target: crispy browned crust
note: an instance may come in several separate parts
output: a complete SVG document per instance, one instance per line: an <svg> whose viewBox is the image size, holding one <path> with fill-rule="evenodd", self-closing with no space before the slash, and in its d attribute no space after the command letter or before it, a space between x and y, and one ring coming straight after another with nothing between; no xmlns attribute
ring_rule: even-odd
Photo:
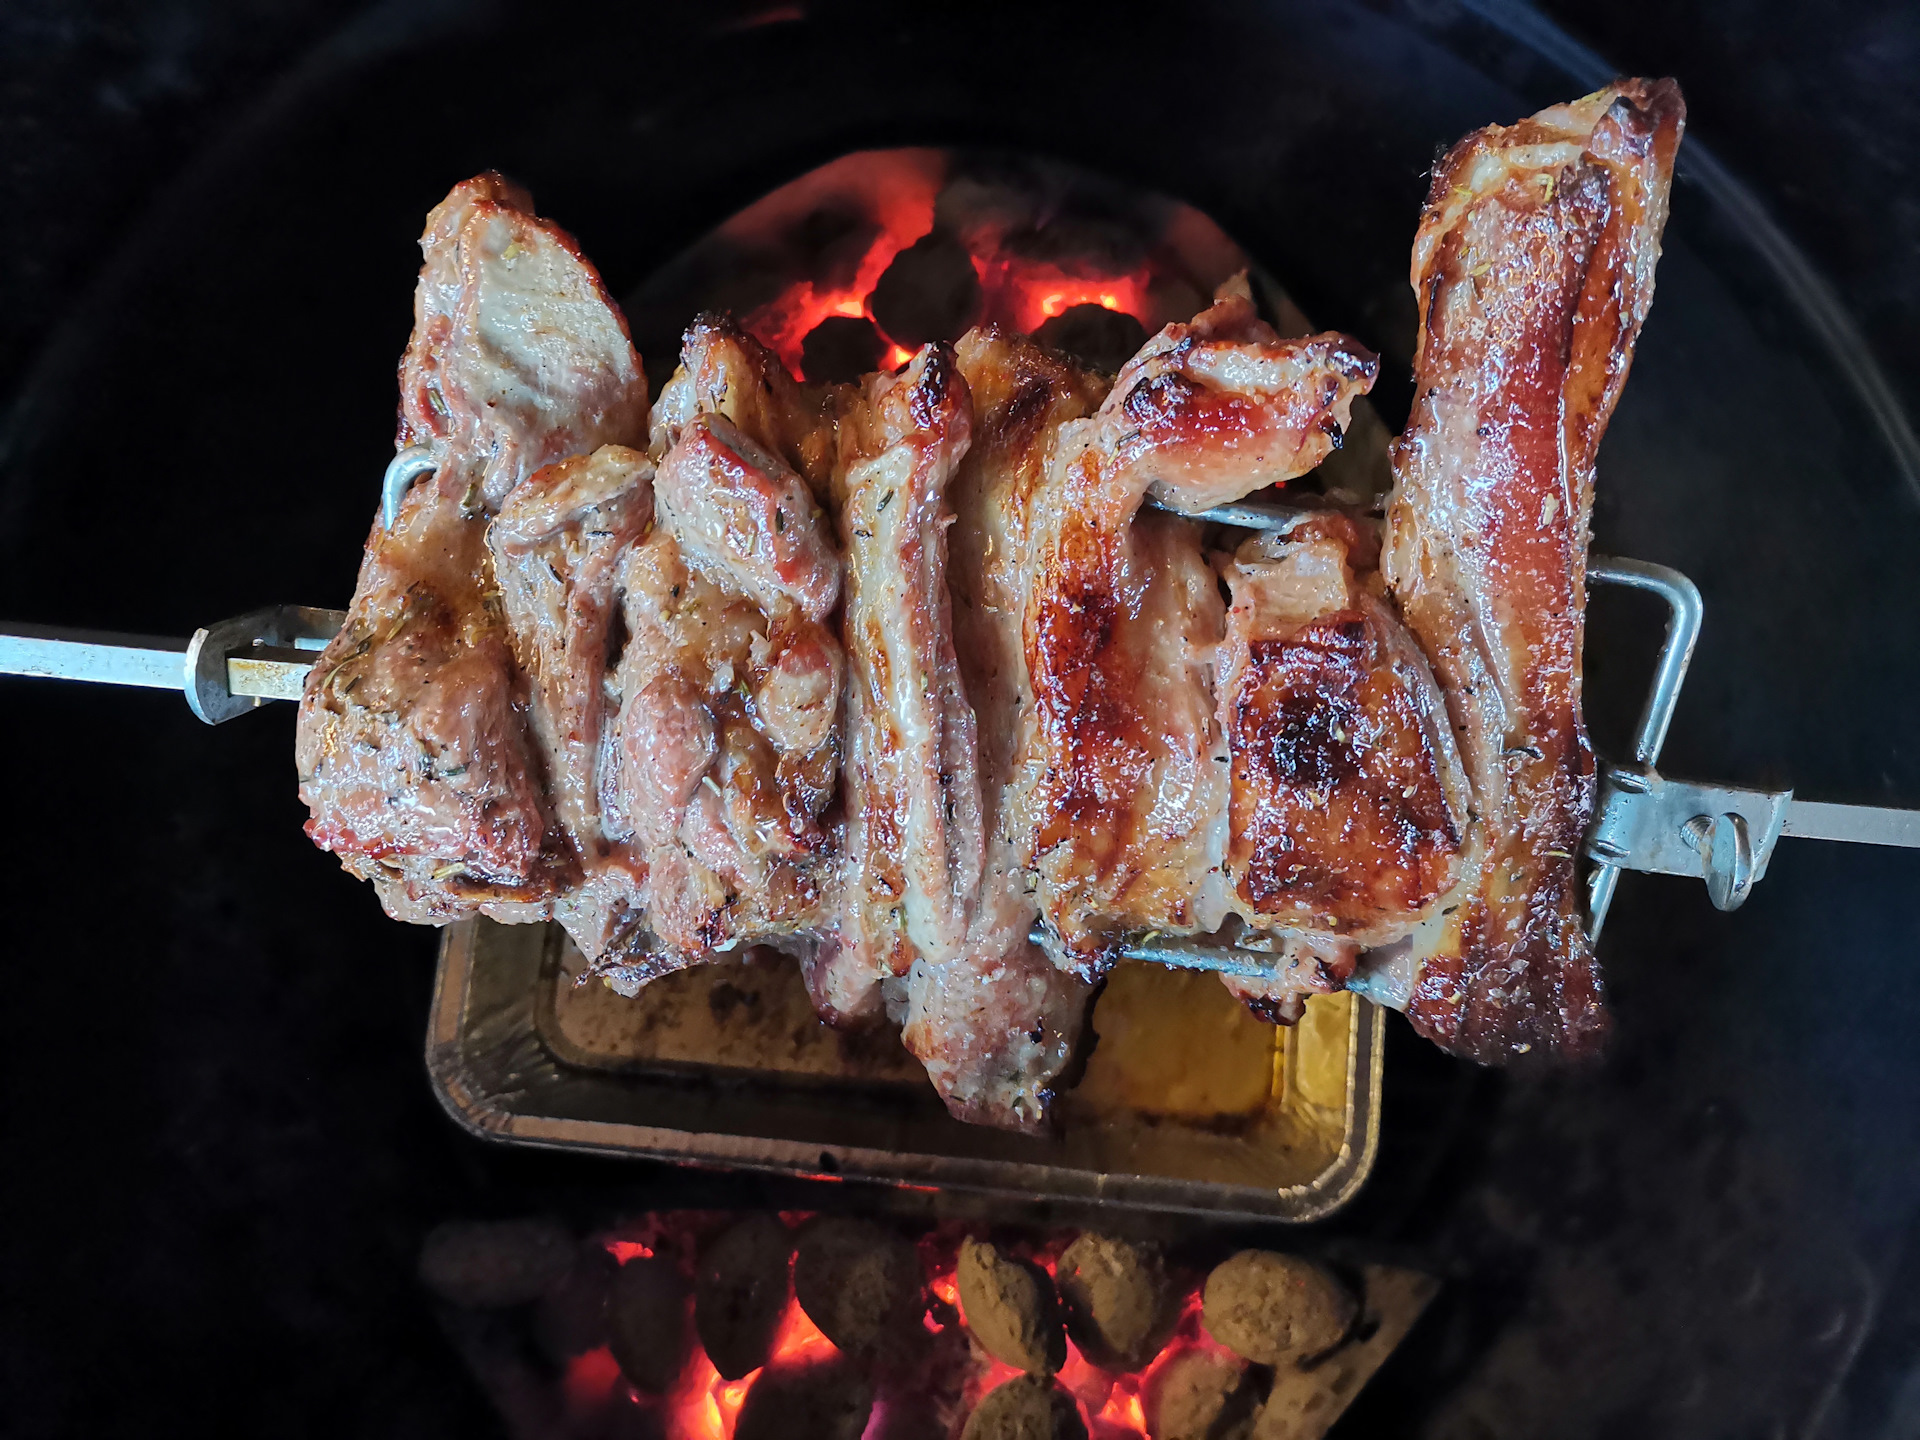
<svg viewBox="0 0 1920 1440"><path fill-rule="evenodd" d="M1673 81L1628 80L1510 127L1488 127L1457 144L1438 167L1414 249L1412 278L1422 312L1416 398L1407 432L1394 449L1396 481L1383 569L1444 690L1475 796L1479 874L1456 894L1440 935L1425 942L1408 1012L1417 1029L1451 1051L1489 1062L1537 1048L1576 1056L1596 1051L1607 1026L1596 962L1584 937L1575 859L1592 809L1594 767L1580 705L1586 558L1595 453L1620 393L1649 303L1684 105Z"/></svg>

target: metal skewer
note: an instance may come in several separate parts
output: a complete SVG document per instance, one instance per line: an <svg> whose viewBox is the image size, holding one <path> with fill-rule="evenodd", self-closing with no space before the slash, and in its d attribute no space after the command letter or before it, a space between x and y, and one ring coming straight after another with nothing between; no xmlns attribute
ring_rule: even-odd
<svg viewBox="0 0 1920 1440"><path fill-rule="evenodd" d="M1920 849L1920 811L1796 800L1792 791L1760 791L1674 780L1655 769L1700 631L1704 604L1694 583L1676 570L1646 562L1595 556L1587 568L1590 582L1645 590L1665 599L1670 613L1662 652L1625 764L1601 764L1595 813L1582 849L1589 860L1587 932L1597 940L1622 870L1700 877L1716 907L1731 911L1765 874L1775 843L1784 836ZM181 691L199 719L221 724L269 700L297 700L317 655L346 621L344 612L277 605L205 627L189 640L22 624L0 625L0 673ZM1122 943L1121 957L1251 978L1271 976L1276 956L1217 937L1154 936ZM1240 528L1284 532L1318 512L1306 507L1244 501L1188 517ZM392 526L409 485L433 468L425 452L415 449L397 454L383 481L382 523Z"/></svg>

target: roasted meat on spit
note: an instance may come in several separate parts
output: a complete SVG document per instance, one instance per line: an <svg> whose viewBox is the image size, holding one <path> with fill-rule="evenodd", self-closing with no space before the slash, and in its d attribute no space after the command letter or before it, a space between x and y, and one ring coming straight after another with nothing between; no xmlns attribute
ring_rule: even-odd
<svg viewBox="0 0 1920 1440"><path fill-rule="evenodd" d="M579 878L580 860L554 826L525 720L525 676L518 668L486 538L489 515L536 470L607 445L645 443L647 386L619 311L569 235L533 215L529 196L495 175L483 175L456 188L427 220L413 334L402 363L400 446L427 445L437 466L432 482L413 488L391 532L377 525L369 540L348 621L309 674L300 708L296 757L312 838L376 887L394 917L438 924L479 912L508 921L545 918L557 896ZM544 647L528 633L526 654ZM591 689L590 674L569 683Z"/></svg>
<svg viewBox="0 0 1920 1440"><path fill-rule="evenodd" d="M1394 454L1396 476L1382 565L1395 598L1444 687L1475 800L1469 868L1457 894L1396 962L1412 979L1406 1009L1417 1028L1451 1050L1489 1061L1536 1047L1579 1054L1596 1048L1606 1027L1598 973L1583 929L1575 862L1593 805L1594 763L1581 712L1581 662L1595 453L1619 397L1649 305L1685 105L1673 82L1626 81L1509 127L1490 127L1463 140L1439 164L1414 246L1412 278L1421 313L1414 411Z"/></svg>
<svg viewBox="0 0 1920 1440"><path fill-rule="evenodd" d="M1281 528L1246 539L1205 512L1306 475L1338 447L1379 361L1343 334L1283 339L1261 318L1242 277L1190 322L1165 326L1109 381L1021 335L978 329L853 385L804 385L726 316L699 316L653 411L621 317L571 242L493 175L462 184L428 219L414 333L403 364L401 445L427 445L436 471L370 539L349 621L308 678L297 749L311 832L406 920L560 920L596 973L627 993L660 974L756 945L795 955L822 1017L847 1025L889 1015L955 1115L1021 1129L1040 1125L1099 978L1130 938L1220 932L1271 958L1270 974L1227 984L1265 1018L1297 1019L1307 996L1353 984L1402 1005L1423 1034L1476 1059L1592 1049L1605 1020L1573 865L1593 797L1579 673L1593 460L1648 306L1683 105L1672 83L1634 81L1461 142L1439 166L1413 255L1422 324L1413 419L1393 451L1394 493L1383 523L1349 487L1327 487Z"/></svg>
<svg viewBox="0 0 1920 1440"><path fill-rule="evenodd" d="M648 928L627 937L615 958L628 985L743 944L776 941L795 947L824 924L834 873L834 846L821 818L837 787L842 654L826 622L839 601L842 565L813 491L781 455L797 438L763 405L761 355L756 343L716 321L690 330L681 368L664 390L654 415L656 525L624 558L621 574L627 642L617 668L620 764L610 803L631 827L647 864Z"/></svg>
<svg viewBox="0 0 1920 1440"><path fill-rule="evenodd" d="M1231 288L1190 325L1170 325L1129 362L1095 415L1060 426L1042 487L1031 497L1023 639L1034 702L1027 712L1030 782L1021 801L1032 834L1040 903L1061 962L1093 972L1118 937L1129 932L1208 933L1227 915L1227 781L1212 680L1225 618L1218 580L1205 558L1200 527L1164 513L1140 513L1149 492L1173 508L1196 512L1306 473L1336 445L1354 399L1372 386L1378 363L1362 346L1337 334L1283 342L1258 318L1247 292Z"/></svg>

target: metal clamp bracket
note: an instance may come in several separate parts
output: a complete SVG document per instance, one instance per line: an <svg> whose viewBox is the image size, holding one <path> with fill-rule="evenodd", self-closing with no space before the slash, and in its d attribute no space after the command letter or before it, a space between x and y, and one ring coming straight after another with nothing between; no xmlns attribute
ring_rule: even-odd
<svg viewBox="0 0 1920 1440"><path fill-rule="evenodd" d="M1602 771L1595 817L1585 843L1586 854L1598 865L1629 868L1642 872L1700 878L1706 882L1714 905L1725 912L1737 908L1764 875L1776 841L1782 833L1793 792L1758 791L1675 780L1651 771L1608 766Z"/></svg>
<svg viewBox="0 0 1920 1440"><path fill-rule="evenodd" d="M272 606L200 629L190 641L185 656L184 691L193 713L207 724L219 724L255 708L268 699L297 699L315 656L346 622L344 612L292 605Z"/></svg>

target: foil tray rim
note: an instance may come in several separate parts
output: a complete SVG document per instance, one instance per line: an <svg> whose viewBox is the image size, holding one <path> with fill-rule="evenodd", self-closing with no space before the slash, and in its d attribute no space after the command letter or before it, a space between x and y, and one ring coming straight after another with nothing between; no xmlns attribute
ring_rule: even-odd
<svg viewBox="0 0 1920 1440"><path fill-rule="evenodd" d="M476 1138L499 1144L662 1161L704 1168L869 1182L905 1189L966 1191L1023 1200L1058 1200L1240 1220L1302 1224L1326 1219L1352 1200L1369 1177L1378 1154L1384 1061L1384 1010L1359 996L1350 1013L1346 1109L1339 1148L1325 1167L1309 1181L1272 1189L1235 1182L1110 1172L1028 1161L731 1133L554 1114L526 1092L491 1084L476 1073L468 1045L477 1023L471 994L480 921L465 920L446 927L439 947L424 1058L434 1097L454 1122ZM545 1051L529 1017L522 1041Z"/></svg>

